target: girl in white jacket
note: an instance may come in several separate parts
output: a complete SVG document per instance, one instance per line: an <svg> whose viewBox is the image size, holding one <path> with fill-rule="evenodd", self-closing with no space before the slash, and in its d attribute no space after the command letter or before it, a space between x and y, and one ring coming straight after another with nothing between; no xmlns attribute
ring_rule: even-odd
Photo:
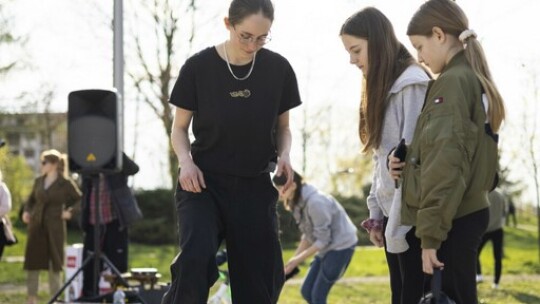
<svg viewBox="0 0 540 304"><path fill-rule="evenodd" d="M364 76L360 114L359 135L364 147L363 152L372 152L374 163L373 181L367 201L370 214L370 218L361 224L369 232L372 243L380 247L384 246L389 269L392 294L392 304L407 303L418 303L423 291L417 282L422 282L421 259L419 242L410 226L402 226L400 221L401 199L401 189L397 188L387 169L387 156L402 138L407 143L411 142L417 119L421 110L430 77L428 73L416 63L413 57L397 39L390 21L377 9L368 7L351 16L343 25L340 34L343 43L350 56L350 63L360 68Z"/></svg>

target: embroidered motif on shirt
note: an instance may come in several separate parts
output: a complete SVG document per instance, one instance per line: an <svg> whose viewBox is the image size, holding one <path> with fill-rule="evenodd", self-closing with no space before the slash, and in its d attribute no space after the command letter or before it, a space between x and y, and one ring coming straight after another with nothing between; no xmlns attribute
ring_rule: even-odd
<svg viewBox="0 0 540 304"><path fill-rule="evenodd" d="M245 98L249 98L251 95L251 91L248 89L243 89L245 90L234 91L230 92L231 97L235 98L240 97Z"/></svg>
<svg viewBox="0 0 540 304"><path fill-rule="evenodd" d="M434 102L436 104L444 103L442 102L444 101L443 97L439 97L435 99Z"/></svg>

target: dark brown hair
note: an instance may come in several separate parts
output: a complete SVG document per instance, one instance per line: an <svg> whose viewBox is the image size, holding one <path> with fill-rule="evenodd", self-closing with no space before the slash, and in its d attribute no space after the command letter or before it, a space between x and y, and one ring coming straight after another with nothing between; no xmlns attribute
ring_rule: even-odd
<svg viewBox="0 0 540 304"><path fill-rule="evenodd" d="M458 38L463 31L468 30L468 19L463 11L454 1L448 0L429 0L422 5L414 15L409 23L407 31L407 35L418 35L431 37L433 33L433 27L439 27L445 33ZM490 124L494 132L498 131L505 117L505 110L503 100L493 80L481 45L475 37L471 36L465 40L465 56L479 80L488 98L489 103L488 114Z"/></svg>
<svg viewBox="0 0 540 304"><path fill-rule="evenodd" d="M364 146L364 152L380 147L384 118L389 101L387 97L394 82L408 66L415 63L414 59L405 47L398 41L391 23L385 15L376 8L368 7L356 13L347 19L340 29L340 36L347 35L368 40L368 69L367 78L363 82L360 108L359 137Z"/></svg>
<svg viewBox="0 0 540 304"><path fill-rule="evenodd" d="M274 8L272 2L269 0L233 0L230 5L228 15L229 21L232 26L236 25L240 23L247 17L251 15L261 13L273 23L274 17Z"/></svg>
<svg viewBox="0 0 540 304"><path fill-rule="evenodd" d="M296 184L296 188L292 199L290 200L286 200L284 201L285 209L286 209L290 211L294 209L294 208L297 204L301 196L302 185L303 186L304 185L304 181L302 176L295 171L293 171L294 173L293 178L293 182ZM284 173L279 176L275 175L272 179L273 183L277 186L282 186L286 183L287 179L287 177Z"/></svg>

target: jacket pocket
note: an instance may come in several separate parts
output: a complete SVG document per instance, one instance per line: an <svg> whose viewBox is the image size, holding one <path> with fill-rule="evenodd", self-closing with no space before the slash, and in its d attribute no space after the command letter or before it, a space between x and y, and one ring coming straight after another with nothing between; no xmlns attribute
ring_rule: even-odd
<svg viewBox="0 0 540 304"><path fill-rule="evenodd" d="M465 151L464 151L469 162L472 162L474 156L477 149L478 141L478 128L472 121L468 121L464 126L465 129L463 131L465 135L464 136L464 145Z"/></svg>

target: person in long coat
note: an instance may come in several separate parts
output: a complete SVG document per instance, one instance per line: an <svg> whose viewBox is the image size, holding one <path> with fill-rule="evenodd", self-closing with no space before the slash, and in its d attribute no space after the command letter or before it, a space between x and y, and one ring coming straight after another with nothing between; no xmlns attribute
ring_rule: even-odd
<svg viewBox="0 0 540 304"><path fill-rule="evenodd" d="M66 175L65 156L56 150L46 150L41 155L41 175L35 180L33 188L25 207L23 214L23 220L28 226L28 237L25 252L24 268L27 272L27 280L28 304L36 304L39 281L39 270L49 270L49 290L52 296L60 288L61 276L64 260L64 246L66 238L66 226L65 221L71 218L71 210L75 204L80 203L81 193L76 184Z"/></svg>

